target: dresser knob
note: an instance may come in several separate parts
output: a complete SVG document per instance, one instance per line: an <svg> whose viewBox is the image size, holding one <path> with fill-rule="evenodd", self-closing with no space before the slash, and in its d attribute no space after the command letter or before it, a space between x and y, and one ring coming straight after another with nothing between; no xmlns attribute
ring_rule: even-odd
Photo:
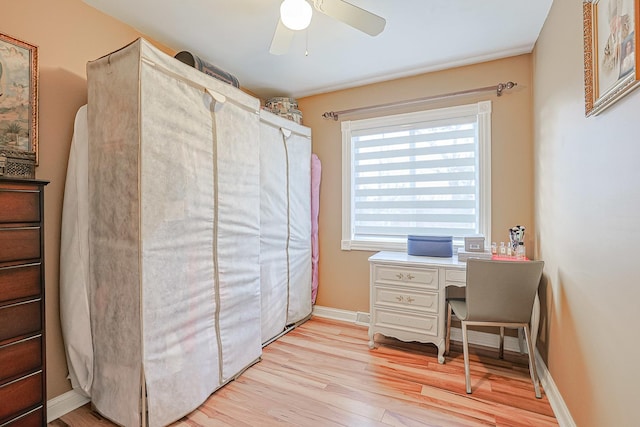
<svg viewBox="0 0 640 427"><path fill-rule="evenodd" d="M404 276L402 273L398 273L397 275L396 273L396 277L401 280L403 280Z"/></svg>
<svg viewBox="0 0 640 427"><path fill-rule="evenodd" d="M397 296L396 298L399 302L403 302L403 297L401 296Z"/></svg>
<svg viewBox="0 0 640 427"><path fill-rule="evenodd" d="M411 275L412 274L407 274L407 276L406 276L408 280L411 280L416 277Z"/></svg>
<svg viewBox="0 0 640 427"><path fill-rule="evenodd" d="M407 302L410 304L414 301L416 300L410 297L407 297Z"/></svg>

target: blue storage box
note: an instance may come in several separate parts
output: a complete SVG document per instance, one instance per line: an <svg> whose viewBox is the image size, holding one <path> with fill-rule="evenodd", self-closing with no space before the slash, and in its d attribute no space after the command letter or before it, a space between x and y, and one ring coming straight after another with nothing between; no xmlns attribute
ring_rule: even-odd
<svg viewBox="0 0 640 427"><path fill-rule="evenodd" d="M441 257L452 257L453 253L452 236L427 236L409 235L407 238L407 251L408 255Z"/></svg>

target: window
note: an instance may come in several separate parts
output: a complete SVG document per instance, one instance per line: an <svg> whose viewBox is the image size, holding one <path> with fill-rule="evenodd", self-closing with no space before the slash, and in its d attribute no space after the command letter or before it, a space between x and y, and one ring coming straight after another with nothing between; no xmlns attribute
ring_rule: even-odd
<svg viewBox="0 0 640 427"><path fill-rule="evenodd" d="M485 101L475 104L346 122L342 123L343 173L342 228L342 250L406 250L407 234L428 235L452 235L456 246L462 244L463 237L481 234L490 242L490 187L491 101Z"/></svg>

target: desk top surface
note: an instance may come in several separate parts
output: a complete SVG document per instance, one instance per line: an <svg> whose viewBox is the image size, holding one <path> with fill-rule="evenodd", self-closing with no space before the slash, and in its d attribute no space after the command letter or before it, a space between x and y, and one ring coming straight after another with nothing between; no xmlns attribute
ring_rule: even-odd
<svg viewBox="0 0 640 427"><path fill-rule="evenodd" d="M459 262L457 255L453 255L452 257L440 257L412 256L404 252L381 251L368 258L370 262L396 264L419 266L450 267L462 269L466 269L466 262Z"/></svg>

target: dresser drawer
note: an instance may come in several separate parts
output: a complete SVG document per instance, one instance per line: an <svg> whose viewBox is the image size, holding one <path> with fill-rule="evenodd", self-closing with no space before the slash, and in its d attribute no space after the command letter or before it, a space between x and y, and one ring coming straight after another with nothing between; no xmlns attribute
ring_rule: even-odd
<svg viewBox="0 0 640 427"><path fill-rule="evenodd" d="M422 287L430 289L438 289L438 268L421 268L401 267L376 265L374 269L374 280L376 283L399 284L405 285L410 284L411 286Z"/></svg>
<svg viewBox="0 0 640 427"><path fill-rule="evenodd" d="M0 228L0 262L17 261L21 260L36 259L40 259L40 227L26 227L22 228Z"/></svg>
<svg viewBox="0 0 640 427"><path fill-rule="evenodd" d="M375 326L379 328L384 328L404 331L413 335L413 340L418 341L422 341L421 336L438 336L438 317L434 315L419 315L392 310L382 309L375 309ZM398 335L385 333L384 329L380 329L385 335L396 336Z"/></svg>
<svg viewBox="0 0 640 427"><path fill-rule="evenodd" d="M6 424L2 425L2 427L41 427L47 424L44 418L44 411L42 406L38 407L38 408L20 416L20 417L14 419Z"/></svg>
<svg viewBox="0 0 640 427"><path fill-rule="evenodd" d="M7 421L14 416L42 403L42 371L6 384L0 387L0 423Z"/></svg>
<svg viewBox="0 0 640 427"><path fill-rule="evenodd" d="M33 297L39 295L41 292L40 280L41 264L35 264L23 265L10 267L0 268L0 303L13 300L20 298Z"/></svg>
<svg viewBox="0 0 640 427"><path fill-rule="evenodd" d="M375 286L374 291L374 304L378 306L384 306L400 308L405 308L432 313L438 313L438 292L422 292L405 289L391 288L380 286Z"/></svg>
<svg viewBox="0 0 640 427"><path fill-rule="evenodd" d="M0 223L15 223L36 222L40 222L40 208L39 203L40 195L39 191L30 191L22 190L12 191L0 190L0 205L2 208L0 211Z"/></svg>
<svg viewBox="0 0 640 427"><path fill-rule="evenodd" d="M41 300L37 299L32 301L0 307L0 342L13 337L39 332L42 326L41 311Z"/></svg>
<svg viewBox="0 0 640 427"><path fill-rule="evenodd" d="M42 362L42 340L40 335L32 338L9 344L0 347L0 384L10 378L25 374L41 368Z"/></svg>
<svg viewBox="0 0 640 427"><path fill-rule="evenodd" d="M44 417L44 411L42 405L36 409L26 413L10 421L6 424L3 424L2 427L41 427L46 425L46 421Z"/></svg>

